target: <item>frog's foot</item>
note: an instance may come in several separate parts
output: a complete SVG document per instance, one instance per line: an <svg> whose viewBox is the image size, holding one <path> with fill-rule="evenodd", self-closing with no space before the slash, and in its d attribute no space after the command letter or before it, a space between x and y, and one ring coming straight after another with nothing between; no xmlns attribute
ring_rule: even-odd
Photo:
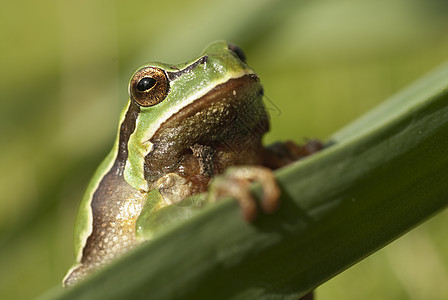
<svg viewBox="0 0 448 300"><path fill-rule="evenodd" d="M168 173L163 176L156 181L153 187L158 190L163 199L165 203L163 206L175 204L180 202L181 200L186 198L192 194L191 189L192 191L192 186L191 182L180 176L174 173Z"/></svg>
<svg viewBox="0 0 448 300"><path fill-rule="evenodd" d="M287 140L289 141L284 142L284 146L287 148L289 153L293 156L295 160L308 156L317 152L323 149L324 145L318 140L309 140L303 145L298 146L295 142Z"/></svg>
<svg viewBox="0 0 448 300"><path fill-rule="evenodd" d="M323 149L324 145L320 141L316 140L309 140L306 144L302 145L297 145L294 141L278 142L268 146L265 150L264 155L264 165L272 169L276 169L287 165L291 163L313 154Z"/></svg>
<svg viewBox="0 0 448 300"><path fill-rule="evenodd" d="M216 177L211 184L209 191L209 198L211 201L215 201L226 196L232 196L237 200L242 210L244 219L249 222L254 220L257 214L257 207L256 202L250 191L250 184L253 182L258 182L261 184L263 191L263 196L261 204L262 210L267 213L271 213L275 211L279 202L280 190L275 180L275 178L271 170L267 168L259 166L239 166L227 169L224 175Z"/></svg>

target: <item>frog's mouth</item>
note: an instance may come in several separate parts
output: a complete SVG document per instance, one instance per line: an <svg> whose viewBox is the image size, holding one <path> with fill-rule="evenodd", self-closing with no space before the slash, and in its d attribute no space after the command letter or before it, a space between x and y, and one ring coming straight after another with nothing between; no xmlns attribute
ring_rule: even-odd
<svg viewBox="0 0 448 300"><path fill-rule="evenodd" d="M262 101L263 89L256 74L248 74L241 77L230 80L216 87L196 101L185 107L162 124L150 141L153 145L153 149L145 158L145 177L149 180L154 180L176 168L186 153L195 145L204 145L216 149L226 147L231 151L240 151L255 144L259 144L262 136L269 128L268 116Z"/></svg>

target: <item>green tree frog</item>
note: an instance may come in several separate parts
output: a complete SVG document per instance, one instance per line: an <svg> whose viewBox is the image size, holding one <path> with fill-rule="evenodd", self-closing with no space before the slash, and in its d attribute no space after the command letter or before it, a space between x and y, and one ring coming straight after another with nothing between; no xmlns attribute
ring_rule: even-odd
<svg viewBox="0 0 448 300"><path fill-rule="evenodd" d="M160 63L151 63L140 68L132 75L129 85L129 99L120 117L117 137L112 150L96 171L82 200L75 223L75 251L77 262L69 271L64 280L64 286L71 286L91 273L145 240L151 234L138 234L152 228L148 217L164 207L179 203L183 199L199 193L205 193L210 201L229 194L239 200L245 220L254 220L257 208L248 188L250 181L261 181L264 193L264 199L261 204L263 211L274 212L278 202L279 191L271 171L313 151L313 145L300 147L292 143L277 143L270 147L262 147L261 138L269 129L268 115L262 101L263 89L258 76L246 63L244 54L239 47L220 41L208 45L200 56L186 63L175 65ZM221 174L230 166L234 166L226 176L219 176L210 184L215 175Z"/></svg>

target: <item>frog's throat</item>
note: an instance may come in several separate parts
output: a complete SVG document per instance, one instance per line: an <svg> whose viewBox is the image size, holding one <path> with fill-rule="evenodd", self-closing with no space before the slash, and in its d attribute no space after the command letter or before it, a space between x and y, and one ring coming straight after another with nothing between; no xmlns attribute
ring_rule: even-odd
<svg viewBox="0 0 448 300"><path fill-rule="evenodd" d="M154 145L151 141L154 135L161 126L165 122L185 107L208 94L215 88L220 85L225 85L229 80L242 78L246 75L256 76L252 70L248 69L245 69L238 72L229 73L219 81L212 81L207 87L203 88L198 91L169 109L155 120L148 129L143 136L139 136L136 132L132 133L128 142L128 150L129 154L126 163L124 171L124 178L130 185L136 189L144 191L149 191L150 186L145 176L145 157L153 151ZM138 128L140 119L137 119L136 124L136 128Z"/></svg>
<svg viewBox="0 0 448 300"><path fill-rule="evenodd" d="M184 108L165 122L156 132L151 141L154 145L153 149L145 158L145 179L150 183L154 182L167 173L175 172L187 156L192 154L193 148L198 145L207 146L224 153L229 152L240 153L259 144L264 133L268 131L269 125L266 111L262 101L263 90L257 76L253 74L230 80L224 84L218 86L211 92ZM182 166L182 173L186 171ZM175 138L175 143L171 142Z"/></svg>

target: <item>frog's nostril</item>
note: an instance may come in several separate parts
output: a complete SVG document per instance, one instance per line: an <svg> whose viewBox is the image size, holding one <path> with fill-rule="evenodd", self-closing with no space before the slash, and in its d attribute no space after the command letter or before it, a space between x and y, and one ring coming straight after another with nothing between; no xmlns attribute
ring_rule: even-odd
<svg viewBox="0 0 448 300"><path fill-rule="evenodd" d="M256 74L249 74L250 79L255 82L259 82L260 80L258 75Z"/></svg>

